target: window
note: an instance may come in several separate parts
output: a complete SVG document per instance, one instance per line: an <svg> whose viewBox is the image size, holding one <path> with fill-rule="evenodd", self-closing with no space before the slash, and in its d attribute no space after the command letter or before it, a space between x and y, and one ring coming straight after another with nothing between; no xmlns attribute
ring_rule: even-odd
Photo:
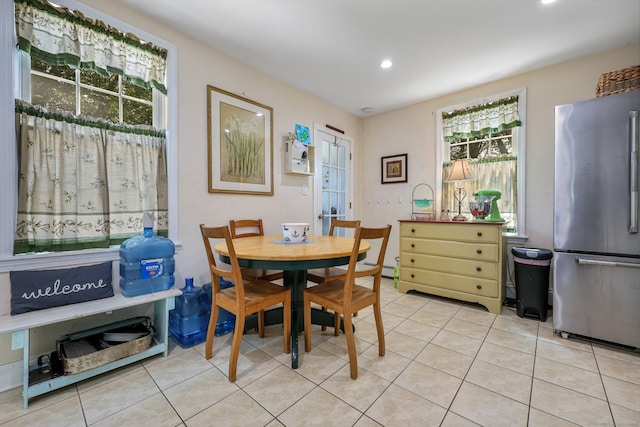
<svg viewBox="0 0 640 427"><path fill-rule="evenodd" d="M518 210L524 199L524 148L526 91L522 89L510 93L460 105L439 109L437 130L440 143L438 155L441 172L439 178L440 198L440 210L458 213L460 198L462 215L472 219L468 205L476 191L483 189L497 189L501 194L498 204L501 216L506 220L505 231L512 235L524 235L524 213ZM473 178L460 181L448 181L453 161L467 160Z"/></svg>
<svg viewBox="0 0 640 427"><path fill-rule="evenodd" d="M121 123L176 129L175 107L177 99L169 93L166 97L161 89L176 87L176 48L167 42L150 35L73 0L57 0L56 3L70 10L76 10L103 23L112 31L114 26L124 33L134 34L166 51L166 77L159 78L155 64L151 71L152 79L141 79L97 64L90 65L58 63L54 61L44 61L37 53L30 56L13 48L24 40L18 30L18 41L9 34L2 33L3 40L0 51L3 57L13 57L13 63L3 67L4 76L13 75L12 79L3 79L0 84L0 94L9 94L0 105L0 114L14 117L13 98L22 99L46 106L49 112L69 111L74 115L104 118L118 125L114 128L105 128L104 132L114 138L126 139L121 135L130 131L126 127L118 128ZM117 243L112 242L111 247L100 250L75 250L70 253L53 254L43 253L35 255L21 254L18 263L13 255L14 243L13 239L17 221L18 192L2 191L0 201L0 271L65 265L88 262L117 259ZM16 132L13 119L0 121L0 133L7 142L2 144L0 156L0 175L5 189L17 188L18 167L15 160L19 155L13 142ZM167 164L168 193L165 197L171 221L168 236L176 241L177 225L175 133L169 133L166 139L164 159ZM14 4L3 1L0 28L16 29L17 25L14 21ZM137 140L145 138L155 131L151 130L135 136ZM16 4L36 5L32 1L16 0ZM127 163L133 156L127 155L118 157ZM48 9L51 5L44 2L37 9ZM22 111L19 106L16 100L15 112ZM129 223L128 227L132 230L138 225ZM64 14L62 8L52 14ZM102 224L108 228L113 224Z"/></svg>
<svg viewBox="0 0 640 427"><path fill-rule="evenodd" d="M164 128L162 123L153 124L153 90L149 88L144 88L126 81L122 76L115 74L105 77L91 70L72 69L69 65L56 66L37 59L31 59L31 103L49 108L55 108L93 117L100 117L116 123L125 122L131 125L154 125L158 128Z"/></svg>
<svg viewBox="0 0 640 427"><path fill-rule="evenodd" d="M493 133L490 130L486 135L468 138L457 138L453 141L449 143L450 161L465 159L478 160L483 160L494 159L506 156L513 156L513 130L504 131Z"/></svg>

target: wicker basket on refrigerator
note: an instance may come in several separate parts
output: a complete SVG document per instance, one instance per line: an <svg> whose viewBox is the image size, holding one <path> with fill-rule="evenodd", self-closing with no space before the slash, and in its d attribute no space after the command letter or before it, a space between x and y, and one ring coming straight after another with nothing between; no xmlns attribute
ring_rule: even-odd
<svg viewBox="0 0 640 427"><path fill-rule="evenodd" d="M627 92L635 90L640 90L640 65L634 66L602 74L599 79L596 89L596 97L600 97L613 94Z"/></svg>

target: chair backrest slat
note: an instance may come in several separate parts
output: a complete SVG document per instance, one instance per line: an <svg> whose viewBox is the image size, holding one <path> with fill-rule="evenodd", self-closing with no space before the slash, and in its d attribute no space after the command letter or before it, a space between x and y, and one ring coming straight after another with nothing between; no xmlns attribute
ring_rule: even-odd
<svg viewBox="0 0 640 427"><path fill-rule="evenodd" d="M335 228L355 229L361 225L361 220L342 220L333 218L331 221L329 233L330 236L335 236Z"/></svg>
<svg viewBox="0 0 640 427"><path fill-rule="evenodd" d="M241 220L230 220L229 224L232 238L237 238L255 236L263 236L264 232L262 219L243 219Z"/></svg>

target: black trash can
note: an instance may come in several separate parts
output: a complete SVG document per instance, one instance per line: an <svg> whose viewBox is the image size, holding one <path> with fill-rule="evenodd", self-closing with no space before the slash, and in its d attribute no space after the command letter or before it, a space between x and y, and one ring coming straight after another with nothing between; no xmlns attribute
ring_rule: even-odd
<svg viewBox="0 0 640 427"><path fill-rule="evenodd" d="M544 249L539 249L518 247L514 247L511 251L514 259L517 315L522 318L526 316L531 316L538 317L540 321L546 322L547 315L549 279L551 260L553 255L551 251Z"/></svg>

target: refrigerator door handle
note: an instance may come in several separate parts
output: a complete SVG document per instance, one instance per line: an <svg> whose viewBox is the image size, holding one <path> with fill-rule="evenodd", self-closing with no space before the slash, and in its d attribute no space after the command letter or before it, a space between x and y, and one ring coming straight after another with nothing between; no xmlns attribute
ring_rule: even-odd
<svg viewBox="0 0 640 427"><path fill-rule="evenodd" d="M639 139L639 112L634 110L629 112L629 122L630 154L630 217L629 234L638 234L638 174Z"/></svg>
<svg viewBox="0 0 640 427"><path fill-rule="evenodd" d="M610 267L614 267L633 268L640 269L640 264L628 263L622 262L600 261L598 260L586 259L578 257L576 259L578 264L582 265L603 266Z"/></svg>

